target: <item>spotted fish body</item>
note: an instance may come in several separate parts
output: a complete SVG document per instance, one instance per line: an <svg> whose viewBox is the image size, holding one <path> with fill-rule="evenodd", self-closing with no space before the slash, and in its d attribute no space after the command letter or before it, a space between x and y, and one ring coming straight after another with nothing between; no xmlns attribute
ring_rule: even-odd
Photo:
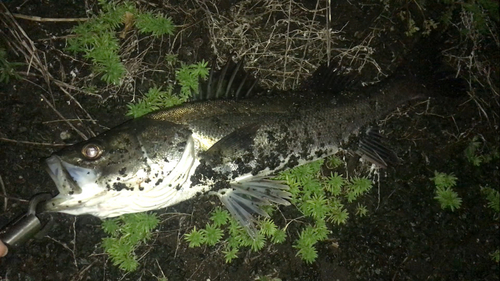
<svg viewBox="0 0 500 281"><path fill-rule="evenodd" d="M239 98L255 90L239 64L225 71L217 77L212 77L202 87L200 97L195 101L128 121L96 137L59 151L46 160L48 171L59 189L59 195L46 203L46 210L75 214L90 214L103 218L117 216L123 214L164 208L203 194L215 193L241 224L251 231L253 227L253 214L266 215L261 207L270 203L287 204L290 195L283 184L267 179L271 175L334 154L367 124L381 117L410 99L424 95L425 88L411 79L399 77L373 87L369 87L347 94L318 93L305 91L277 95L255 96L244 99ZM369 143L361 150L382 161L386 158L376 144ZM236 82L236 74L244 77L242 82Z"/></svg>

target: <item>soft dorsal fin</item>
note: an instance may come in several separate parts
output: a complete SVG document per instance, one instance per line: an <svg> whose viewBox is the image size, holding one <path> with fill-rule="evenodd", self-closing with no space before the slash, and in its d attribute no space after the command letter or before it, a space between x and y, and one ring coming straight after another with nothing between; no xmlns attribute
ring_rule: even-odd
<svg viewBox="0 0 500 281"><path fill-rule="evenodd" d="M243 67L244 63L244 59L237 63L236 63L229 59L222 69L217 71L213 68L211 69L209 77L206 81L200 81L198 91L191 99L191 101L199 101L223 99L241 99L248 98L255 95L260 91L257 85L257 79L245 71ZM215 65L215 61L214 63L211 65Z"/></svg>

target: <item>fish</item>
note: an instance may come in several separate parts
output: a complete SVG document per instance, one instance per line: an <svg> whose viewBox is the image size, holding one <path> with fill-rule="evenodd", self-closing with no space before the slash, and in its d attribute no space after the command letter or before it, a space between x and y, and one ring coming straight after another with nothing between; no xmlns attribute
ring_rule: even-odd
<svg viewBox="0 0 500 281"><path fill-rule="evenodd" d="M295 91L269 93L258 86L258 79L244 70L242 61L238 63L230 61L219 71L212 70L207 80L201 82L197 93L190 102L130 120L97 136L55 152L45 160L46 169L60 193L45 203L44 210L75 215L90 214L104 219L125 214L166 208L195 197L212 194L217 196L229 211L250 234L255 234L256 216L268 216L263 207L272 204L289 205L291 196L285 183L270 178L278 173L335 154L349 145L354 139L358 140L357 152L382 167L399 162L396 154L383 143L381 135L376 130L365 130L366 126L412 100L426 96L426 87L411 75L396 75L372 86L354 86L356 79L338 68L321 66L304 87Z"/></svg>

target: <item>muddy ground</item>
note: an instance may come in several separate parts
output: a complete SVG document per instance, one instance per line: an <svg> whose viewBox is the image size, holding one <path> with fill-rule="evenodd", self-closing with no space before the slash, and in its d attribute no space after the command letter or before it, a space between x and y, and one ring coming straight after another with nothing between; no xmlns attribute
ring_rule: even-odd
<svg viewBox="0 0 500 281"><path fill-rule="evenodd" d="M104 234L100 226L100 220L94 217L53 214L55 224L47 235L10 251L8 256L0 260L0 280L156 280L164 276L170 280L252 280L265 277L286 280L499 280L499 265L489 255L500 248L498 215L488 207L479 187L487 185L499 189L499 159L477 167L468 162L464 153L474 136L481 138L485 155L498 145L497 107L493 99L485 115L466 92L453 88L442 90L443 94L397 110L377 123L402 161L401 165L381 171L379 180L371 192L360 201L368 207L369 215L361 218L353 214L355 206L350 207L351 215L346 225L332 225L329 240L318 245L319 258L312 264L306 264L297 257L290 238L281 245L271 245L258 252L244 251L230 264L226 264L220 247L189 248L182 236L194 226L202 227L208 220L208 214L219 202L215 197L199 198L156 212L162 220L151 241L136 251L141 260L137 272L126 274L113 265L100 246ZM0 173L5 189L2 193L12 198L1 203L0 227L27 209L26 199L40 192L56 192L55 186L39 161L66 143L82 140L47 103L45 99L87 137L125 121L126 103L153 83L164 85L169 80L161 81L152 72L146 82L134 84L134 91L119 89L103 90L101 99L74 91L70 91L81 107L51 81L49 86L43 76L31 68L32 75L26 75L28 68L19 67L20 77L0 86ZM384 71L382 76L373 63L361 75L365 82L377 81L394 72L402 61L425 64L429 61L413 59L411 54L430 53L420 36L409 37L404 34L406 28L389 17L381 17L384 7L380 0L354 6L345 0L332 5L332 28L342 31L343 40L335 45L340 49L360 43L372 30L385 30L372 37L373 57ZM62 51L70 29L76 23L29 20L16 18L19 25L45 56L44 63L54 78L81 87L81 79L91 72L81 57L71 58ZM208 15L201 12L188 18L176 1L167 4L151 1L145 7L166 10L175 7L172 13L175 23L187 22L191 24L171 48L166 38L163 46L156 41L147 41L158 51L146 59L153 61L170 50L187 60L211 59L214 55L204 18ZM3 2L11 12L45 18L82 18L98 8L94 1L12 1ZM436 200L431 178L435 171L453 173L459 178L455 190L462 199L462 207L456 211L442 210ZM219 14L229 13L240 1L222 1L217 3ZM284 217L297 216L297 211L292 206L280 208ZM287 234L291 239L298 236L298 228L290 227ZM11 49L9 61L25 61ZM438 48L445 49L456 40L444 40ZM186 10L200 6L197 1L186 3ZM70 73L75 68L81 70L75 79ZM202 39L203 45L192 47L196 39ZM279 214L276 223L286 224ZM96 121L89 120L82 108ZM315 7L315 0L305 4ZM399 7L388 14L394 16ZM62 132L70 135L62 140ZM10 32L2 25L4 34Z"/></svg>

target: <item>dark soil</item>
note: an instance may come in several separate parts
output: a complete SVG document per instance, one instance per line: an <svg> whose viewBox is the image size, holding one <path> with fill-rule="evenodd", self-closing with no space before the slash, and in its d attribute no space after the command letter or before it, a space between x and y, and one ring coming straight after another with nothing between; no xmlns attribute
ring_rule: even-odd
<svg viewBox="0 0 500 281"><path fill-rule="evenodd" d="M489 255L500 248L498 213L490 209L479 187L487 185L497 189L499 185L499 159L476 167L467 161L463 153L475 135L485 140L484 153L498 144L498 125L492 115L487 120L468 95L447 93L393 112L377 124L402 160L402 164L380 172L380 179L374 189L359 202L368 206L369 216L357 217L352 205L347 225L333 225L329 240L318 245L319 258L310 266L299 259L291 241L299 236L295 227L289 228L287 242L269 246L258 252L243 250L232 263L226 264L220 247L189 248L183 237L195 225L202 228L209 219L208 214L219 202L216 197L199 198L156 212L162 220L149 243L140 247L136 252L140 258L140 268L129 275L114 266L99 244L104 236L99 219L94 217L52 214L54 225L47 235L10 251L7 257L0 260L0 280L156 280L164 276L170 280L254 280L259 277L279 278L283 280L499 280L499 265ZM22 78L0 86L0 173L7 196L27 200L35 194L43 192L56 193L56 188L39 161L59 148L53 144L82 140L39 96L42 92L66 119L87 118L83 111L55 86L51 85L51 94L43 77L20 74ZM411 53L426 53L430 50L419 52L424 45L418 37L408 38L399 27L377 17L383 8L381 4L352 6L341 0L333 9L332 27L339 29L350 19L345 32L362 38L371 23L390 31L376 38L377 58L387 74L391 74L402 61L411 61ZM56 78L72 83L70 72L77 68L84 73L90 73L88 66L62 55L66 36L74 23L40 22L18 19L20 25L40 50L46 52L48 69ZM96 120L96 124L86 120L71 122L88 136L125 121L126 106L133 94L109 95L101 99L73 93L84 109ZM86 10L98 11L95 1L6 1L6 5L11 12L48 18L65 17L86 17ZM431 179L435 171L453 173L459 178L455 190L463 200L461 208L453 212L439 208ZM211 58L210 44L203 26L192 26L172 50L183 55L188 48L186 61ZM1 203L0 227L27 210L27 202L9 198L6 205ZM291 206L280 209L285 218L297 216L297 211ZM159 50L147 60L153 61L165 53L164 46L154 45ZM221 13L237 1L221 1ZM378 80L371 69L361 79ZM9 51L9 61L23 61L14 52ZM200 38L204 43L199 50L191 42ZM155 7L165 9L175 4L153 3ZM286 222L278 214L275 220L282 228ZM174 21L184 22L180 14L173 13ZM138 86L138 91L148 87L147 83ZM62 132L69 133L70 137L61 138ZM7 141L30 141L34 144Z"/></svg>

